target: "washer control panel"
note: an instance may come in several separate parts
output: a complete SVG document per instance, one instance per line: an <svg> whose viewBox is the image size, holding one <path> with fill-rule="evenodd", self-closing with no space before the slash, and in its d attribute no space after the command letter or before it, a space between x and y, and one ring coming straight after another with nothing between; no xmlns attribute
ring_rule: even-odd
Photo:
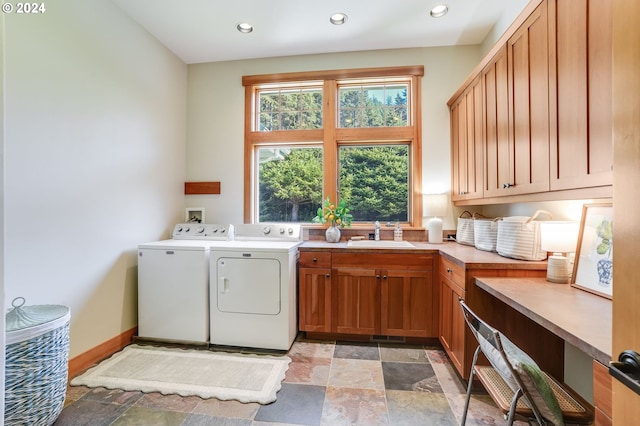
<svg viewBox="0 0 640 426"><path fill-rule="evenodd" d="M259 224L239 224L235 226L235 240L260 240L283 241L302 241L302 229L300 224L286 223L263 223Z"/></svg>
<svg viewBox="0 0 640 426"><path fill-rule="evenodd" d="M172 239L195 239L218 240L233 240L233 225L210 224L192 223L181 223L175 225L172 235Z"/></svg>

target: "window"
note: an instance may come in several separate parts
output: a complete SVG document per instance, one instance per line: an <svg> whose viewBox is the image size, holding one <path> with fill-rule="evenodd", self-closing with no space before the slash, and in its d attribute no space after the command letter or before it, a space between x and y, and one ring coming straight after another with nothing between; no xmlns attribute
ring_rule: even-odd
<svg viewBox="0 0 640 426"><path fill-rule="evenodd" d="M351 209L355 222L409 222L409 144L366 146L368 145L358 145L339 146L339 173L338 192L347 202Z"/></svg>
<svg viewBox="0 0 640 426"><path fill-rule="evenodd" d="M322 128L322 88L301 88L265 89L257 91L259 107L257 109L259 116L258 122L260 131L288 130Z"/></svg>
<svg viewBox="0 0 640 426"><path fill-rule="evenodd" d="M339 89L339 117L340 127L380 127L407 126L408 112L408 84L389 85L385 84L374 85L370 84L367 85L341 85Z"/></svg>
<svg viewBox="0 0 640 426"><path fill-rule="evenodd" d="M378 221L385 222L399 222L406 226L421 226L421 207L420 78L423 74L423 66L311 72L242 77L245 88L245 223L283 221L310 223L323 199L329 196L333 200L346 200L354 217L353 227Z"/></svg>
<svg viewBox="0 0 640 426"><path fill-rule="evenodd" d="M322 149L318 147L276 147L271 148L261 147L257 150L258 177L257 181L259 186L258 197L258 222L306 222L315 215L318 207L309 195L322 192L323 169L322 164Z"/></svg>

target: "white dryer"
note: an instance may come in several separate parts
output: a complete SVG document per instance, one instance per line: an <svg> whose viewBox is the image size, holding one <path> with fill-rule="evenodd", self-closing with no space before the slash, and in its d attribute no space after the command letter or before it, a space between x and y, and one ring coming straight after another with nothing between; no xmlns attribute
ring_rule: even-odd
<svg viewBox="0 0 640 426"><path fill-rule="evenodd" d="M229 239L233 231L233 227L213 224L187 223L175 225L172 235L172 239L140 244L138 250L138 338L143 339L202 344L209 344L209 253L212 245Z"/></svg>
<svg viewBox="0 0 640 426"><path fill-rule="evenodd" d="M297 334L297 269L298 247L302 242L300 224L245 224L234 226L235 239L212 246L210 260L210 342L215 345L219 345L286 350L290 348Z"/></svg>

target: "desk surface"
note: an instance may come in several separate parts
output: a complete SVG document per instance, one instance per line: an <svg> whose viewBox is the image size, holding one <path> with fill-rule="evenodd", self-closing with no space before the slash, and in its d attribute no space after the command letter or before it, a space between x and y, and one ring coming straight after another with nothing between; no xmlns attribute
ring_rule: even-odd
<svg viewBox="0 0 640 426"><path fill-rule="evenodd" d="M547 282L544 278L476 278L476 285L490 294L531 319L600 362L607 366L611 359L612 345L612 301L607 299L573 287L567 284L556 284Z"/></svg>

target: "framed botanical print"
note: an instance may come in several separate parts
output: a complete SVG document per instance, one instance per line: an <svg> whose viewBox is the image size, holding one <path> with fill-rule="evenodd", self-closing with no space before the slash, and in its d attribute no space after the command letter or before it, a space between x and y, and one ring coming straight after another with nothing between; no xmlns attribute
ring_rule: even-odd
<svg viewBox="0 0 640 426"><path fill-rule="evenodd" d="M572 286L611 299L613 284L613 207L611 203L603 203L599 204L588 204L583 206L582 215L572 277Z"/></svg>

